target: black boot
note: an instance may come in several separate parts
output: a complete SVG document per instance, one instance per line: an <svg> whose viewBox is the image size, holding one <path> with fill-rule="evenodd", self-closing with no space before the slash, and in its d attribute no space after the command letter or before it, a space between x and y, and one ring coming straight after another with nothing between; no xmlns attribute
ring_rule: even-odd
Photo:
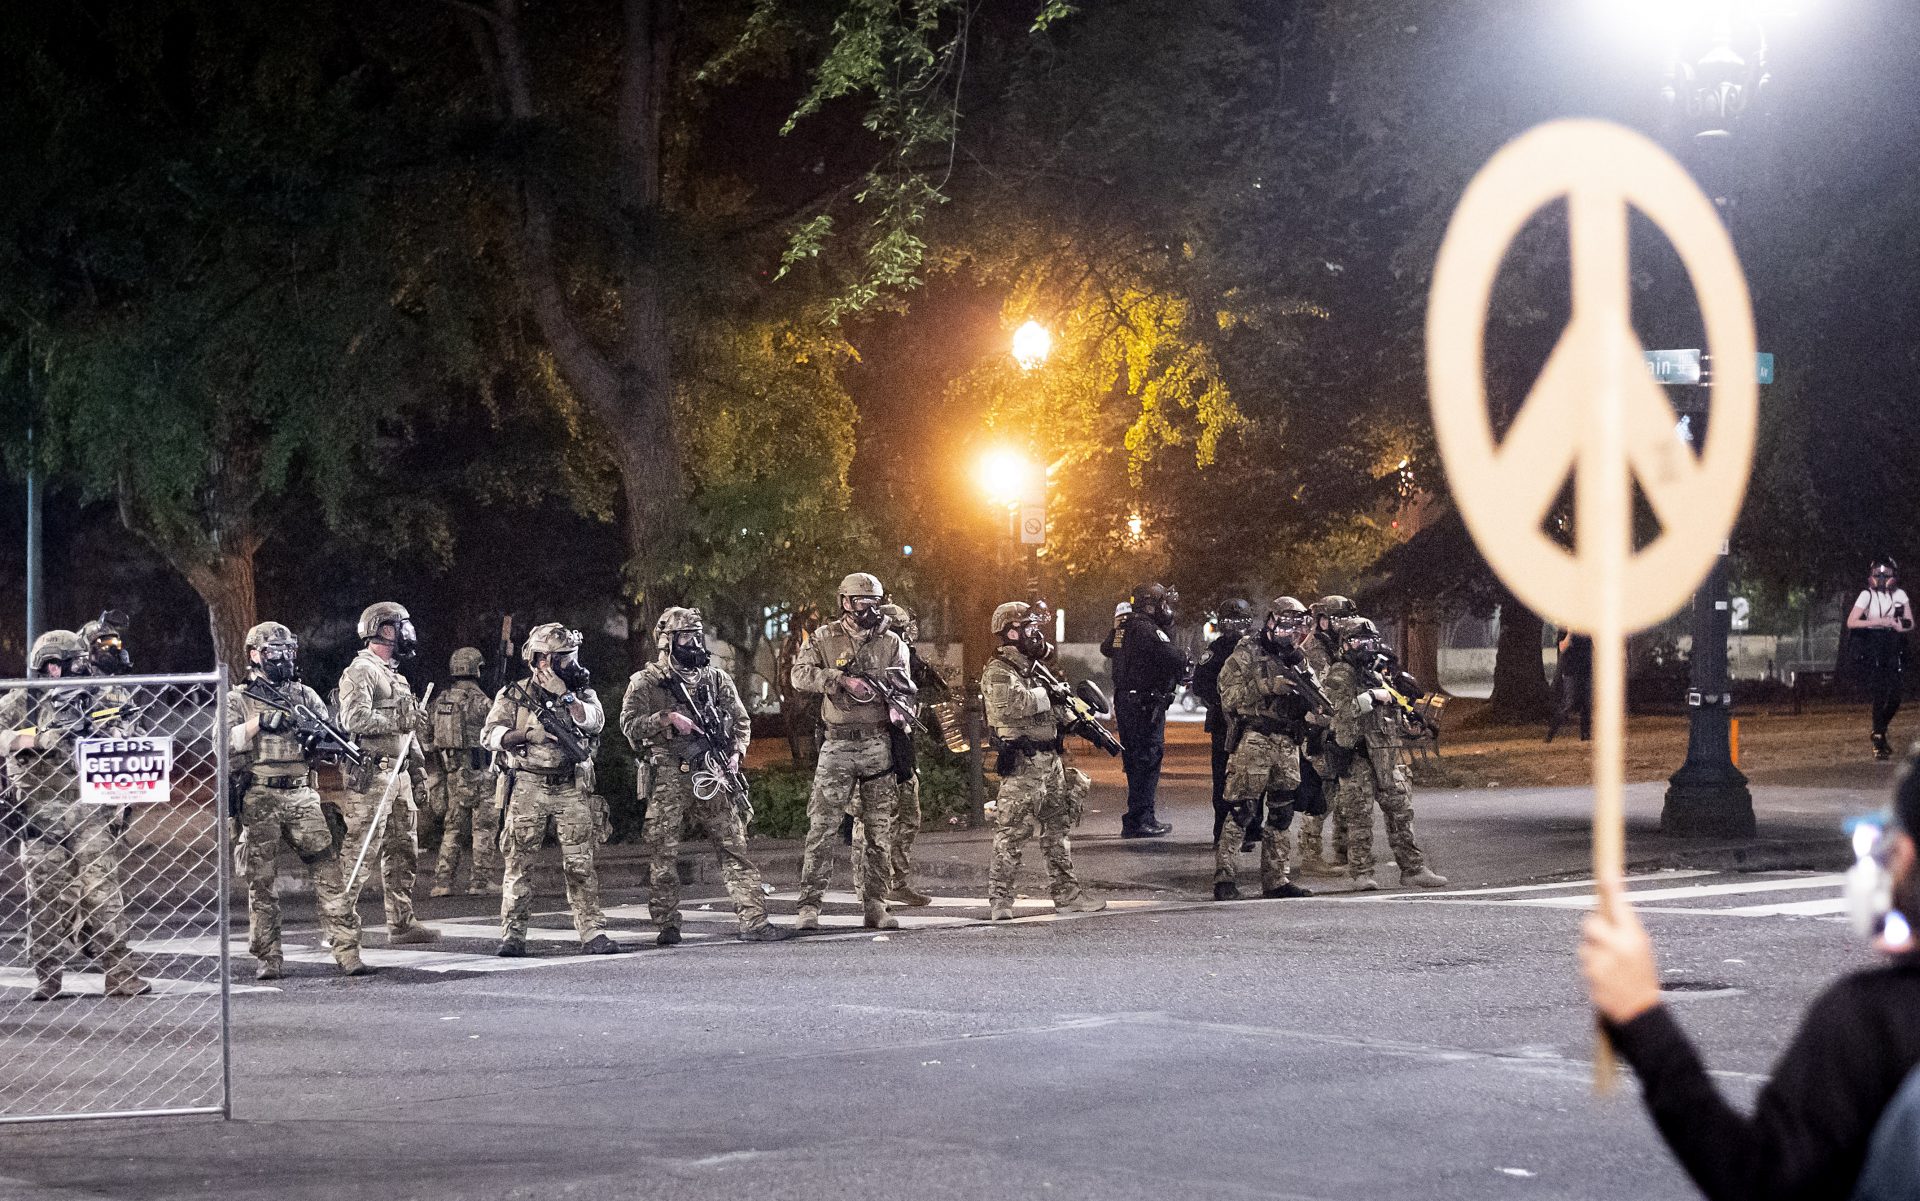
<svg viewBox="0 0 1920 1201"><path fill-rule="evenodd" d="M1214 884L1213 893L1213 900L1218 901L1239 900L1241 895L1234 881L1218 881Z"/></svg>
<svg viewBox="0 0 1920 1201"><path fill-rule="evenodd" d="M597 935L583 946L582 954L613 954L620 953L622 949L618 943L603 933Z"/></svg>
<svg viewBox="0 0 1920 1201"><path fill-rule="evenodd" d="M1269 899L1288 899L1310 897L1314 895L1311 891L1289 882L1263 890L1262 897Z"/></svg>
<svg viewBox="0 0 1920 1201"><path fill-rule="evenodd" d="M656 938L656 945L664 947L677 945L683 940L679 927L675 925L669 925L661 928Z"/></svg>

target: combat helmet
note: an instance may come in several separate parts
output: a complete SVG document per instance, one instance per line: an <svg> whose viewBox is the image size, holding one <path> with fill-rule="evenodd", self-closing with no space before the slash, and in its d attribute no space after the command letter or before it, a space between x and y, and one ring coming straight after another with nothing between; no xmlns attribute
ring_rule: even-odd
<svg viewBox="0 0 1920 1201"><path fill-rule="evenodd" d="M842 599L850 597L883 597L885 593L880 581L873 574L862 572L855 572L844 577L839 586L837 596Z"/></svg>
<svg viewBox="0 0 1920 1201"><path fill-rule="evenodd" d="M1014 601L1001 604L993 612L990 623L992 636L997 640L1007 629L1024 623L1033 619L1033 606L1027 602Z"/></svg>
<svg viewBox="0 0 1920 1201"><path fill-rule="evenodd" d="M663 611L654 627L654 639L656 650L663 652L669 650L674 634L682 632L704 632L703 616L697 608L674 606Z"/></svg>
<svg viewBox="0 0 1920 1201"><path fill-rule="evenodd" d="M64 630L48 630L40 635L31 646L29 654L29 670L39 672L49 663L55 661L70 663L87 657L87 646L76 632Z"/></svg>
<svg viewBox="0 0 1920 1201"><path fill-rule="evenodd" d="M1359 612L1357 605L1348 597L1337 594L1330 594L1320 598L1311 608L1311 612L1318 617L1332 619L1357 616Z"/></svg>
<svg viewBox="0 0 1920 1201"><path fill-rule="evenodd" d="M887 619L888 627L909 643L918 642L917 623L912 614L903 606L896 603L889 602L881 604L881 612Z"/></svg>
<svg viewBox="0 0 1920 1201"><path fill-rule="evenodd" d="M356 629L357 636L363 641L377 637L380 626L388 623L399 624L410 620L410 615L406 608L396 602L382 601L367 606L359 617Z"/></svg>
<svg viewBox="0 0 1920 1201"><path fill-rule="evenodd" d="M532 663L536 654L561 654L578 650L583 642L582 635L577 631L568 629L560 622L548 622L535 627L528 633L521 649L521 655L526 662Z"/></svg>
<svg viewBox="0 0 1920 1201"><path fill-rule="evenodd" d="M257 624L248 631L245 637L245 648L250 651L259 649L269 644L280 643L292 644L297 647L298 639L289 628L279 622L267 621Z"/></svg>
<svg viewBox="0 0 1920 1201"><path fill-rule="evenodd" d="M471 647L461 647L451 654L449 666L450 675L455 679L464 678L479 679L484 666L484 656L479 649Z"/></svg>

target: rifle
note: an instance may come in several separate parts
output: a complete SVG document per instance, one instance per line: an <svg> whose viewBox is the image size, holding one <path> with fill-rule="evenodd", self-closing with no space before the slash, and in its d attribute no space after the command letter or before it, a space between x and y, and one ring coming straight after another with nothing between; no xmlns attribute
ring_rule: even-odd
<svg viewBox="0 0 1920 1201"><path fill-rule="evenodd" d="M1068 717L1060 723L1063 729L1084 739L1113 756L1120 755L1124 749L1119 739L1098 720L1104 705L1098 708L1054 675L1041 663L1033 662L1032 670L1053 699L1057 708L1065 709ZM1095 688L1090 683L1083 681L1081 688ZM1100 696L1096 688L1093 695Z"/></svg>
<svg viewBox="0 0 1920 1201"><path fill-rule="evenodd" d="M381 834L385 820L391 808L398 780L405 771L417 737L417 729L408 728L386 782L381 800L374 813L361 848L346 882L345 891L350 898L356 898L355 884L372 842ZM424 710L430 701L435 686L429 684L419 701L419 707Z"/></svg>
<svg viewBox="0 0 1920 1201"><path fill-rule="evenodd" d="M279 688L268 681L253 677L242 686L245 695L273 709L294 716L294 738L308 755L347 763L357 768L364 764L366 756L353 740L352 735L303 701L290 700Z"/></svg>
<svg viewBox="0 0 1920 1201"><path fill-rule="evenodd" d="M519 703L534 713L543 728L573 764L588 762L593 756L586 735L578 729L563 707L572 703L572 693L556 697L542 689L537 690L537 696L523 687L517 687Z"/></svg>
<svg viewBox="0 0 1920 1201"><path fill-rule="evenodd" d="M505 686L509 663L513 654L512 633L513 617L510 613L503 616L500 629L500 636L492 671L488 681L487 692L490 697L496 695Z"/></svg>
<svg viewBox="0 0 1920 1201"><path fill-rule="evenodd" d="M881 676L863 671L847 670L842 673L847 677L863 680L873 688L876 694L888 707L890 718L897 719L894 724L912 728L918 717L918 702L915 696L885 682Z"/></svg>
<svg viewBox="0 0 1920 1201"><path fill-rule="evenodd" d="M1306 699L1314 710L1329 716L1333 713L1333 706L1323 691L1313 679L1309 670L1303 670L1305 655L1295 649L1293 658L1278 656L1275 660L1277 669L1282 678Z"/></svg>
<svg viewBox="0 0 1920 1201"><path fill-rule="evenodd" d="M693 736L700 746L691 782L696 798L709 801L724 791L743 824L750 824L753 816L747 780L743 772L729 766L731 755L731 730L712 701L702 702L679 674L668 669L666 683L668 693L685 708L694 725Z"/></svg>
<svg viewBox="0 0 1920 1201"><path fill-rule="evenodd" d="M1397 661L1391 655L1377 654L1365 668L1370 686L1386 691L1408 726L1417 733L1426 732L1438 736L1438 729L1402 690L1402 681L1411 686L1408 691L1418 691L1418 685L1406 672L1398 671L1388 674L1389 667L1397 667Z"/></svg>
<svg viewBox="0 0 1920 1201"><path fill-rule="evenodd" d="M93 709L63 706L67 711L60 718L37 727L25 727L15 731L16 734L35 735L44 732L53 732L63 739L91 737L98 727L132 719L144 711L147 705L114 705Z"/></svg>

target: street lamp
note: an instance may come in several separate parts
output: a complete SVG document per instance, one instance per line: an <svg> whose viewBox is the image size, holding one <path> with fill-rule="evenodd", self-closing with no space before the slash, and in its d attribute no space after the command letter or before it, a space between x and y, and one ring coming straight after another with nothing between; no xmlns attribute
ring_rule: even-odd
<svg viewBox="0 0 1920 1201"><path fill-rule="evenodd" d="M1002 447L987 451L978 461L975 474L976 482L989 502L999 507L1008 508L1018 504L1030 494L1036 470L1035 466L1025 455L1014 449Z"/></svg>
<svg viewBox="0 0 1920 1201"><path fill-rule="evenodd" d="M1029 319L1014 331L1012 342L1012 355L1023 371L1031 371L1044 364L1050 354L1052 346L1052 337L1047 328L1033 319Z"/></svg>

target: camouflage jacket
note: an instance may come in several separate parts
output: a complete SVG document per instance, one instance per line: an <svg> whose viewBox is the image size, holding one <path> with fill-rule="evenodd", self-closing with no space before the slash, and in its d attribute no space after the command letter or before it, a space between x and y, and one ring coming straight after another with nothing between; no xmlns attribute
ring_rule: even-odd
<svg viewBox="0 0 1920 1201"><path fill-rule="evenodd" d="M1259 717L1275 718L1296 724L1304 718L1308 702L1280 672L1277 656L1266 647L1258 633L1241 639L1220 672L1219 685L1223 708L1236 720L1247 720ZM1302 662L1297 669L1319 682L1309 663Z"/></svg>
<svg viewBox="0 0 1920 1201"><path fill-rule="evenodd" d="M1344 660L1336 660L1323 681L1323 689L1334 710L1331 727L1332 736L1343 748L1357 749L1363 740L1370 749L1397 748L1404 743L1404 726L1399 714L1390 703L1386 705L1374 704L1367 695L1369 687L1357 668Z"/></svg>
<svg viewBox="0 0 1920 1201"><path fill-rule="evenodd" d="M48 727L68 727L93 707L90 691L70 689L19 689L0 697L0 731L11 734L30 728L42 731L34 745L7 753L7 771L11 794L4 825L8 830L30 827L45 837L66 838L91 822L107 820L103 807L79 805L75 749L76 733L63 735Z"/></svg>
<svg viewBox="0 0 1920 1201"><path fill-rule="evenodd" d="M249 694L243 683L230 690L228 701L228 728L229 750L236 758L230 769L235 772L251 770L265 776L285 776L306 775L309 769L304 749L296 739L291 725L279 732L260 731L249 739L242 728L251 720L276 712L275 707ZM317 713L326 713L324 702L309 686L297 682L280 686L278 690L292 704L304 704Z"/></svg>
<svg viewBox="0 0 1920 1201"><path fill-rule="evenodd" d="M343 671L339 683L339 722L367 753L390 759L398 756L406 734L411 730L425 734L423 717L409 683L397 667L380 658L371 648L363 648Z"/></svg>
<svg viewBox="0 0 1920 1201"><path fill-rule="evenodd" d="M546 736L536 708L539 686L529 679L505 686L494 699L486 718L482 744L489 750L503 752L508 769L526 768L550 774L574 765L556 743ZM585 718L575 723L591 747L605 726L604 710L593 689L582 689L573 695L585 709ZM504 751L502 739L515 730L545 741L531 741L514 751Z"/></svg>
<svg viewBox="0 0 1920 1201"><path fill-rule="evenodd" d="M1050 742L1058 736L1059 726L1050 694L1034 677L1031 660L1014 647L1001 645L982 670L981 685L987 722L996 736L1008 740L1023 737Z"/></svg>
<svg viewBox="0 0 1920 1201"><path fill-rule="evenodd" d="M436 750L459 750L479 747L491 703L484 691L472 679L460 678L432 698L430 724L431 745Z"/></svg>
<svg viewBox="0 0 1920 1201"><path fill-rule="evenodd" d="M710 665L681 674L663 663L654 663L631 676L623 700L619 722L620 730L637 752L644 755L649 747L660 747L686 762L696 754L696 739L677 733L667 719L667 713L677 711L688 717L694 716L668 689L670 678L677 673L691 695L717 714L720 720L728 724L733 752L744 755L751 738L751 720L731 676L719 667Z"/></svg>
<svg viewBox="0 0 1920 1201"><path fill-rule="evenodd" d="M870 633L850 631L843 620L821 625L795 656L791 676L795 690L823 695L822 718L828 726L882 726L889 723L888 706L879 698L864 702L855 701L842 683L849 670L883 681L891 689L910 698L915 695L906 646L896 633L883 628Z"/></svg>

